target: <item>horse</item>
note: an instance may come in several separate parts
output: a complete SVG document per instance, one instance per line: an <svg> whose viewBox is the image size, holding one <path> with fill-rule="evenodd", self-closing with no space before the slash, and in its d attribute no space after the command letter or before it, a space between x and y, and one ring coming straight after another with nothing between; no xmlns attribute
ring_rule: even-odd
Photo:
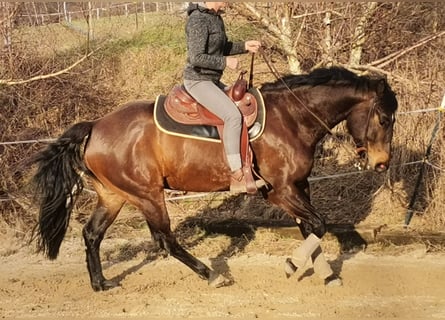
<svg viewBox="0 0 445 320"><path fill-rule="evenodd" d="M126 103L99 119L78 122L69 128L56 140L37 153L33 160L37 167L33 179L37 196L40 202L39 218L34 231L38 251L50 259L56 259L69 224L71 211L88 177L98 196L97 206L81 230L86 248L86 262L92 289L98 291L114 288L120 284L104 278L100 256L100 245L109 226L113 223L124 204L129 203L139 208L146 221L154 243L190 268L210 285L217 287L228 284L228 279L198 260L181 246L171 228L165 201L165 189L199 192L213 192L229 190L230 174L221 143L172 135L160 130L154 122L154 101L139 100ZM342 279L333 272L320 247L321 240L327 231L324 217L311 205L308 179L312 170L317 143L339 123L345 121L348 130L367 169L382 172L388 169L391 156L391 144L396 111L398 106L396 96L385 78L358 75L342 67L317 68L308 74L283 76L275 81L263 84L259 89L266 105L267 114L262 135L251 142L255 167L268 186L259 191L267 201L280 207L296 221L305 240L286 261L289 275L311 259L315 272L327 283Z"/></svg>

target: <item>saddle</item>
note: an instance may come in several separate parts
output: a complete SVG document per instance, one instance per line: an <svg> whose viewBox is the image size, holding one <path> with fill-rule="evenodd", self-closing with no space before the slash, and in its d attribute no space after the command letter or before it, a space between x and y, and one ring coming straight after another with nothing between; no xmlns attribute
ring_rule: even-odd
<svg viewBox="0 0 445 320"><path fill-rule="evenodd" d="M237 106L243 116L242 132L241 137L241 155L243 167L243 172L246 178L247 192L252 194L257 192L257 188L252 174L253 160L253 153L250 146L249 139L248 128L254 124L258 114L258 103L254 95L247 91L247 82L243 77L246 72L243 70L233 86L229 87L225 92ZM167 114L174 120L179 123L191 125L210 125L216 127L222 142L224 123L221 119L200 104L188 93L183 85L175 85L165 99L164 108Z"/></svg>
<svg viewBox="0 0 445 320"><path fill-rule="evenodd" d="M186 90L183 85L175 85L166 98L164 106L167 113L172 119L182 124L205 125L221 126L224 124L222 120L196 101ZM246 72L242 72L234 85L228 88L225 92L237 106L242 114L247 127L250 127L254 122L257 117L258 111L258 104L254 95L248 92L247 91L247 83L243 76Z"/></svg>

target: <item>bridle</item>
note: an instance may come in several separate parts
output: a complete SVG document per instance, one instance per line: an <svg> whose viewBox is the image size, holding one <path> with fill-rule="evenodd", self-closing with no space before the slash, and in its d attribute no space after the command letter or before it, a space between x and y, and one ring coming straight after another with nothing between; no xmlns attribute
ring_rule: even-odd
<svg viewBox="0 0 445 320"><path fill-rule="evenodd" d="M369 109L367 116L366 124L365 128L364 137L362 143L363 145L367 145L368 139L368 133L371 119L377 112L376 113L377 105L377 97L374 97L372 103L371 107ZM359 146L358 145L357 150L363 149L365 147L361 146ZM365 150L363 151L366 151L366 147Z"/></svg>
<svg viewBox="0 0 445 320"><path fill-rule="evenodd" d="M376 114L378 108L377 107L378 98L376 95L373 99L372 105L369 109L366 124L363 140L360 145L356 144L355 157L357 162L354 166L361 170L367 165L367 155L368 133L372 117ZM276 68L271 62L265 53L263 48L261 46L258 51L266 63L269 69L276 79L281 82L286 89L287 89L297 102L301 104L306 111L313 117L326 129L329 134L340 142L340 141L332 131L323 120L318 117L290 88L280 75ZM252 55L250 68L249 87L250 89L252 87L253 79L254 53ZM366 158L363 157L364 154Z"/></svg>
<svg viewBox="0 0 445 320"><path fill-rule="evenodd" d="M358 145L356 142L356 152L358 157L357 162L354 166L360 170L362 170L367 167L366 166L368 161L367 155L368 153L367 149L368 141L368 134L371 118L376 114L377 104L377 97L374 97L373 100L372 105L369 109L368 113L363 140Z"/></svg>

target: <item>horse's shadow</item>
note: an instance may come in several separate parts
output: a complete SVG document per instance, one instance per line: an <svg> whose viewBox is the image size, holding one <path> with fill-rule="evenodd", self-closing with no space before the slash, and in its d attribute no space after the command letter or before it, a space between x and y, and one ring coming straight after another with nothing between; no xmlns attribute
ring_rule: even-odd
<svg viewBox="0 0 445 320"><path fill-rule="evenodd" d="M189 216L177 225L175 232L180 242L188 249L192 248L207 237L217 235L225 235L230 239L230 243L214 257L210 259L211 267L231 280L230 268L227 263L227 259L244 250L247 245L255 239L258 227L285 226L294 226L297 224L282 212L279 208L268 206L260 196L239 195L226 197L218 207L206 207L193 216ZM202 231L201 236L197 238L183 237L188 234L190 229L196 230L196 228Z"/></svg>
<svg viewBox="0 0 445 320"><path fill-rule="evenodd" d="M221 205L215 208L206 208L182 221L175 230L179 240L189 249L197 245L207 237L218 235L227 235L230 239L230 243L214 257L210 259L212 268L233 281L227 259L238 253L243 252L247 245L255 239L258 228L275 228L279 229L283 227L295 229L295 238L302 238L295 221L279 208L272 206L260 198L242 195L235 197L227 198ZM352 224L344 224L340 226L331 223L328 227L329 233L335 236L338 241L341 255L330 263L335 273L340 275L343 262L351 257L357 252L367 247L367 241L357 232ZM189 234L191 229L196 230L197 228L205 232L198 238L183 237L182 235ZM233 216L229 218L219 216L221 207L232 212ZM299 282L304 278L313 274L313 270L309 268L298 278ZM249 211L248 208L254 206L255 210ZM284 272L284 259L283 261L283 276Z"/></svg>
<svg viewBox="0 0 445 320"><path fill-rule="evenodd" d="M311 182L311 202L318 211L324 214L328 228L328 232L335 237L339 245L339 253L336 259L328 261L336 274L341 274L344 261L353 258L355 254L367 248L368 242L356 230L355 226L366 219L371 213L375 195L383 190L391 192L392 183L400 183L406 195L412 195L414 187L413 180L417 179L417 170L398 166L386 173L378 174L371 172L354 172L354 160L340 164L328 155L330 151L320 150L313 174ZM244 250L249 243L255 239L257 229L261 227L296 227L297 223L280 209L269 204L262 197L256 196L239 195L225 198L218 207L208 205L198 211L196 215L188 216L176 226L175 231L179 242L187 249L191 249L200 243L206 238L224 234L230 238L230 243L210 260L212 268L232 280L227 259ZM417 152L409 152L402 146L393 148L394 155L392 162L396 164L401 161L399 155L403 154L404 159L421 159L423 155ZM336 175L340 172L351 173L340 178L324 179L316 179L335 173ZM428 204L420 197L416 204L416 210L424 210ZM141 264L130 269L138 269L157 257L152 255ZM121 280L135 270L128 270L117 276L115 280ZM299 280L312 275L313 271L310 267L300 276ZM426 193L425 185L421 184L418 194ZM433 179L433 175L427 170L425 174L427 179ZM201 231L198 237L189 235L196 234L197 228ZM157 256L164 254L158 251Z"/></svg>

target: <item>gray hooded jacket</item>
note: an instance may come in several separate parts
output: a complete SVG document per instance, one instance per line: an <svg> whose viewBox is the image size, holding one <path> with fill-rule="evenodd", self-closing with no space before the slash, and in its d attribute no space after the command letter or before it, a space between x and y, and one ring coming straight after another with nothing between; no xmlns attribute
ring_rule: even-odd
<svg viewBox="0 0 445 320"><path fill-rule="evenodd" d="M226 62L224 56L246 53L244 42L234 42L228 41L223 20L219 13L195 3L190 3L187 10L188 18L185 29L186 33L187 49L187 63L184 72L184 79L197 81L204 80L209 80L218 83L226 66Z"/></svg>

